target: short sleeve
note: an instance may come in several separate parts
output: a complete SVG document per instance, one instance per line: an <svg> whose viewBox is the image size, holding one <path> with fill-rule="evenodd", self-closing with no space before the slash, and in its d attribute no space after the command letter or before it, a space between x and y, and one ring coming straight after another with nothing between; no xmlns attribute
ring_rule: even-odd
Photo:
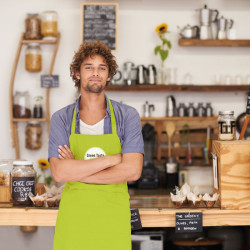
<svg viewBox="0 0 250 250"><path fill-rule="evenodd" d="M52 115L50 123L49 140L48 154L48 158L53 157L58 157L59 154L57 150L59 145L63 146L64 145L68 145L69 147L69 134L66 124L61 115L57 112Z"/></svg>
<svg viewBox="0 0 250 250"><path fill-rule="evenodd" d="M140 117L138 113L134 108L131 108L127 110L126 115L124 122L124 132L122 148L122 154L127 153L140 153L144 154L144 144L142 135L142 131Z"/></svg>

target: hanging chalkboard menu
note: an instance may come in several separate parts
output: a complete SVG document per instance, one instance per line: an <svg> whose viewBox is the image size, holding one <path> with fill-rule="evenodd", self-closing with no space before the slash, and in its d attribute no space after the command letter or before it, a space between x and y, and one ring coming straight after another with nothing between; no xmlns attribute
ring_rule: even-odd
<svg viewBox="0 0 250 250"><path fill-rule="evenodd" d="M98 40L103 42L112 50L117 50L117 27L118 17L117 13L118 9L118 3L82 3L82 32L81 36L82 38L82 42L88 42L86 43L92 42Z"/></svg>

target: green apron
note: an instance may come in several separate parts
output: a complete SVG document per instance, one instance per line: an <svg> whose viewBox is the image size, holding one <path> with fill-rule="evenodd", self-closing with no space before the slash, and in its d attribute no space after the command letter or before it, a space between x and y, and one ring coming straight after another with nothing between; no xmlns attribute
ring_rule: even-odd
<svg viewBox="0 0 250 250"><path fill-rule="evenodd" d="M56 224L53 247L54 250L131 250L131 241L130 208L127 182L116 184L90 184L79 182L67 182L62 195ZM69 142L70 148L76 160L80 160L98 157L105 155L112 155L121 153L121 146L119 138L116 131L116 121L112 105L109 99L110 112L111 116L112 134L95 135L75 134L76 117L76 107L74 111L71 130L71 134L69 138Z"/></svg>

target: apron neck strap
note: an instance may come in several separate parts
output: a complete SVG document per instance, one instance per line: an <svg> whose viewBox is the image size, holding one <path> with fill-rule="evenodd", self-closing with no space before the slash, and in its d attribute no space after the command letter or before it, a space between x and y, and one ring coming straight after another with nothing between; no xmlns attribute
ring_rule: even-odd
<svg viewBox="0 0 250 250"><path fill-rule="evenodd" d="M110 99L108 99L109 103L111 118L112 132L112 134L117 134L117 130L116 121L114 113L113 107L111 103Z"/></svg>
<svg viewBox="0 0 250 250"><path fill-rule="evenodd" d="M117 134L116 121L114 113L113 107L110 100L107 98L109 102L109 103L111 118L112 134ZM75 134L76 120L76 108L75 106L74 110L71 129L71 134Z"/></svg>

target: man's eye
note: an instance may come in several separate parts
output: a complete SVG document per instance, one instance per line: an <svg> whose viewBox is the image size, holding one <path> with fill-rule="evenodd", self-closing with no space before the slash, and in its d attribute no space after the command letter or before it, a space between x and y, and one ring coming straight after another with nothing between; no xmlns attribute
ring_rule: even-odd
<svg viewBox="0 0 250 250"><path fill-rule="evenodd" d="M106 68L104 67L99 68L102 70L106 70Z"/></svg>
<svg viewBox="0 0 250 250"><path fill-rule="evenodd" d="M92 67L91 66L87 66L87 67L84 68L86 69L92 69Z"/></svg>

